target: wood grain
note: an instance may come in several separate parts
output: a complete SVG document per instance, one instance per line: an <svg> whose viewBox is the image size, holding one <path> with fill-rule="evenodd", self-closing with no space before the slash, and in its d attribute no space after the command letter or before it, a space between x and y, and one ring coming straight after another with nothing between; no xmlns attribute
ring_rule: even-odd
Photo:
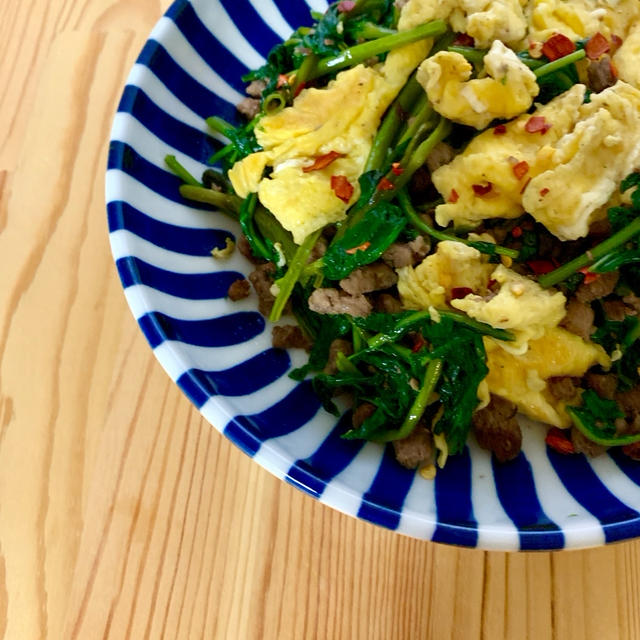
<svg viewBox="0 0 640 640"><path fill-rule="evenodd" d="M0 239L0 539L0 638L7 640L56 639L343 638L518 639L640 639L640 542L581 552L508 554L459 549L409 539L335 513L263 471L206 424L158 365L126 307L109 252L104 211L103 178L110 124L125 76L153 24L169 4L167 0L4 0L0 5Z"/></svg>

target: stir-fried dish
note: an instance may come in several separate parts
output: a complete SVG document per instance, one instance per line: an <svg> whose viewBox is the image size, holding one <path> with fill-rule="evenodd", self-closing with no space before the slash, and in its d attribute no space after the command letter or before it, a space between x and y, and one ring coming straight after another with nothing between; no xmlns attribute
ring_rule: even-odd
<svg viewBox="0 0 640 640"><path fill-rule="evenodd" d="M517 413L548 425L545 442L558 453L597 455L614 446L633 459L640 459L640 60L640 2L636 0L341 0L311 19L271 52L265 65L245 75L248 97L237 107L247 121L237 127L213 115L207 123L229 141L210 160L211 167L197 180L171 155L166 162L183 179L182 196L205 202L239 220L243 233L236 245L256 266L249 279L257 294L261 312L272 321L275 347L307 349L309 363L289 374L299 381L309 376L326 409L335 413L351 410L351 426L342 437L392 444L399 463L431 478L450 456L462 452L470 433L502 463L519 455L522 439ZM228 291L233 300L250 295L250 282L239 279ZM221 260L234 248L230 239L226 249L212 252Z"/></svg>

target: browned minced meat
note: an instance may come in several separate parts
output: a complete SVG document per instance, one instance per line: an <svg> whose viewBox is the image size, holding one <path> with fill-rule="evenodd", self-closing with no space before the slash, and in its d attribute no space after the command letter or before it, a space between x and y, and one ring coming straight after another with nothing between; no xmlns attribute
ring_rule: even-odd
<svg viewBox="0 0 640 640"><path fill-rule="evenodd" d="M640 313L640 298L632 294L627 296L623 297L623 302L628 305L632 308L638 313Z"/></svg>
<svg viewBox="0 0 640 640"><path fill-rule="evenodd" d="M603 398L608 399L613 399L615 394L618 382L617 377L612 374L598 374L590 372L585 376L585 380L588 387L594 391Z"/></svg>
<svg viewBox="0 0 640 640"><path fill-rule="evenodd" d="M562 376L558 377L552 377L547 380L547 387L550 393L558 400L570 400L576 397L577 389L577 385L579 381L579 378L573 378L569 376Z"/></svg>
<svg viewBox="0 0 640 640"><path fill-rule="evenodd" d="M456 152L451 146L444 142L440 142L436 144L431 152L428 156L426 162L428 169L432 173L442 166L447 164L452 161L456 154Z"/></svg>
<svg viewBox="0 0 640 640"><path fill-rule="evenodd" d="M357 317L364 317L370 314L372 310L372 305L364 295L352 296L345 292L330 288L319 288L314 290L308 300L309 308L313 311L323 314L345 314Z"/></svg>
<svg viewBox="0 0 640 640"><path fill-rule="evenodd" d="M608 237L611 233L611 226L610 222L607 217L603 219L594 221L589 227L589 237Z"/></svg>
<svg viewBox="0 0 640 640"><path fill-rule="evenodd" d="M374 306L376 311L387 313L400 313L403 309L402 304L398 298L388 293L381 293L375 297Z"/></svg>
<svg viewBox="0 0 640 640"><path fill-rule="evenodd" d="M595 457L605 452L607 448L594 442L585 436L576 428L572 426L571 433L571 439L576 453L582 453L590 457Z"/></svg>
<svg viewBox="0 0 640 640"><path fill-rule="evenodd" d="M635 414L640 413L640 384L627 391L615 394L615 399L618 403L623 411L628 414Z"/></svg>
<svg viewBox="0 0 640 640"><path fill-rule="evenodd" d="M595 61L590 61L587 69L588 85L591 90L598 93L609 87L613 86L617 82L617 78L611 66L611 58L606 55Z"/></svg>
<svg viewBox="0 0 640 640"><path fill-rule="evenodd" d="M589 338L594 329L593 321L595 316L594 312L590 306L574 298L572 298L567 305L566 314L560 325L569 331L585 339Z"/></svg>
<svg viewBox="0 0 640 640"><path fill-rule="evenodd" d="M246 88L246 93L250 96L254 98L260 98L263 92L266 88L267 84L265 80L260 79L252 81Z"/></svg>
<svg viewBox="0 0 640 640"><path fill-rule="evenodd" d="M487 407L475 412L472 419L475 434L479 444L483 448L491 451L501 463L516 457L520 451L522 443L522 433L516 417L517 409L516 405L496 395L492 395L490 403Z"/></svg>
<svg viewBox="0 0 640 640"><path fill-rule="evenodd" d="M626 455L634 460L640 461L640 442L636 442L622 447L622 452Z"/></svg>
<svg viewBox="0 0 640 640"><path fill-rule="evenodd" d="M355 296L375 291L387 289L396 284L398 277L396 272L383 262L377 262L359 268L355 270L348 276L340 281L341 288L349 294Z"/></svg>
<svg viewBox="0 0 640 640"><path fill-rule="evenodd" d="M321 235L318 240L312 249L310 253L308 262L313 262L324 256L326 252L328 245L328 240Z"/></svg>
<svg viewBox="0 0 640 640"><path fill-rule="evenodd" d="M260 111L261 107L260 100L256 98L249 97L244 99L236 105L236 108L239 113L247 118L248 120L252 120Z"/></svg>
<svg viewBox="0 0 640 640"><path fill-rule="evenodd" d="M403 466L409 469L414 469L421 465L432 461L434 455L432 437L431 433L423 426L418 425L409 436L400 440L393 441L394 450L397 461Z"/></svg>
<svg viewBox="0 0 640 640"><path fill-rule="evenodd" d="M264 263L264 260L255 257L252 252L248 240L244 234L239 234L237 238L237 248L242 255L254 264L260 264Z"/></svg>
<svg viewBox="0 0 640 640"><path fill-rule="evenodd" d="M353 412L352 417L352 425L354 429L358 429L365 422L367 418L371 417L375 412L377 408L374 404L366 402L362 402Z"/></svg>
<svg viewBox="0 0 640 640"><path fill-rule="evenodd" d="M273 284L273 275L275 274L276 268L273 263L269 262L257 266L255 270L248 276L258 296L259 306L260 313L267 317L270 313L275 299L270 289Z"/></svg>
<svg viewBox="0 0 640 640"><path fill-rule="evenodd" d="M333 375L338 372L337 361L338 353L342 353L346 356L353 354L353 347L350 341L341 338L337 338L332 341L329 348L329 353L327 363L323 369L323 373Z"/></svg>
<svg viewBox="0 0 640 640"><path fill-rule="evenodd" d="M610 320L621 322L629 315L637 315L636 310L628 306L620 299L616 299L610 300L603 301L603 306L605 313Z"/></svg>
<svg viewBox="0 0 640 640"><path fill-rule="evenodd" d="M596 279L588 284L583 283L577 288L576 295L577 300L584 303L588 303L594 300L603 298L611 294L615 288L619 278L619 273L615 271L600 274Z"/></svg>
<svg viewBox="0 0 640 640"><path fill-rule="evenodd" d="M230 286L228 290L227 296L233 301L237 301L245 298L249 296L250 292L250 284L248 280L244 279L236 279Z"/></svg>
<svg viewBox="0 0 640 640"><path fill-rule="evenodd" d="M393 268L400 268L413 265L421 261L430 252L430 241L422 236L418 236L413 240L406 243L392 243L389 247L382 255L382 259Z"/></svg>
<svg viewBox="0 0 640 640"><path fill-rule="evenodd" d="M299 326L295 325L282 325L272 327L272 344L274 348L288 349L289 348L297 348L311 350L312 342L307 335L303 332Z"/></svg>

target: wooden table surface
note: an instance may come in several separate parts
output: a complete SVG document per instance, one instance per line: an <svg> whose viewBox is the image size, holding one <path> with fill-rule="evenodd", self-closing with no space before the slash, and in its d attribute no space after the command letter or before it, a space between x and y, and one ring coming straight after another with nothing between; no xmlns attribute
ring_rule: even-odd
<svg viewBox="0 0 640 640"><path fill-rule="evenodd" d="M509 554L460 549L409 539L339 514L270 476L210 427L160 368L128 309L109 253L103 191L108 132L125 77L151 28L170 0L4 0L0 1L0 493L0 638L7 640L56 639L335 639L602 639L640 638L640 541L580 552Z"/></svg>

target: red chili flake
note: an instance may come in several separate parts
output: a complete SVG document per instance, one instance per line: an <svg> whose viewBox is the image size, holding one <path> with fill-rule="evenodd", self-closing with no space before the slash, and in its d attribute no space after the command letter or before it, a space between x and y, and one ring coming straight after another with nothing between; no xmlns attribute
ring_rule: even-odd
<svg viewBox="0 0 640 640"><path fill-rule="evenodd" d="M457 33L455 41L454 39L453 45L458 46L475 47L475 42L474 38L469 35L465 33Z"/></svg>
<svg viewBox="0 0 640 640"><path fill-rule="evenodd" d="M426 345L426 341L420 332L416 334L414 334L412 338L413 342L411 349L412 353L416 353Z"/></svg>
<svg viewBox="0 0 640 640"><path fill-rule="evenodd" d="M523 185L519 193L522 195L528 186L532 179L530 176Z"/></svg>
<svg viewBox="0 0 640 640"><path fill-rule="evenodd" d="M323 169L327 167L337 159L345 156L346 155L338 152L332 151L319 157L317 157L312 165L302 168L303 172L307 173Z"/></svg>
<svg viewBox="0 0 640 640"><path fill-rule="evenodd" d="M356 3L354 0L343 0L338 3L337 10L342 13L347 13L351 11L355 7Z"/></svg>
<svg viewBox="0 0 640 640"><path fill-rule="evenodd" d="M493 279L490 279L487 284L487 288L491 290L496 284L498 284L497 280Z"/></svg>
<svg viewBox="0 0 640 640"><path fill-rule="evenodd" d="M457 191L455 189L451 189L451 192L449 197L448 202L451 203L455 204L459 199L459 195Z"/></svg>
<svg viewBox="0 0 640 640"><path fill-rule="evenodd" d="M606 53L610 50L610 42L599 32L598 32L587 41L584 47L586 55L590 60L596 60Z"/></svg>
<svg viewBox="0 0 640 640"><path fill-rule="evenodd" d="M544 116L531 116L526 122L524 127L526 132L531 133L535 133L540 132L543 136L552 126L552 124L548 123Z"/></svg>
<svg viewBox="0 0 640 640"><path fill-rule="evenodd" d="M391 168L392 172L397 176L399 176L403 174L405 169L401 167L399 162L395 162L391 164Z"/></svg>
<svg viewBox="0 0 640 640"><path fill-rule="evenodd" d="M356 253L358 251L363 251L370 247L371 243L368 241L366 241L360 245L357 246L346 250L345 252L348 254L352 255Z"/></svg>
<svg viewBox="0 0 640 640"><path fill-rule="evenodd" d="M518 238L522 236L523 232L522 228L520 226L516 226L511 230L511 234L513 238Z"/></svg>
<svg viewBox="0 0 640 640"><path fill-rule="evenodd" d="M611 51L612 55L614 53L622 46L623 42L622 38L615 34L611 34Z"/></svg>
<svg viewBox="0 0 640 640"><path fill-rule="evenodd" d="M501 135L506 134L507 130L506 131L506 127L504 124L500 124L496 126L495 126L493 130L493 134L496 135Z"/></svg>
<svg viewBox="0 0 640 640"><path fill-rule="evenodd" d="M451 289L451 299L453 300L457 299L461 299L474 292L470 287L455 287Z"/></svg>
<svg viewBox="0 0 640 640"><path fill-rule="evenodd" d="M546 444L557 452L564 455L575 453L574 445L565 432L557 427L553 427L548 432L545 439Z"/></svg>
<svg viewBox="0 0 640 640"><path fill-rule="evenodd" d="M296 88L294 94L294 98L298 96L302 91L302 90L306 88L306 82L301 82Z"/></svg>
<svg viewBox="0 0 640 640"><path fill-rule="evenodd" d="M542 45L542 53L551 61L553 61L568 55L576 50L575 43L571 41L568 37L562 34L554 34Z"/></svg>
<svg viewBox="0 0 640 640"><path fill-rule="evenodd" d="M541 189L539 193L541 197L545 197L549 192L550 191L548 187L547 189L546 187L542 189Z"/></svg>
<svg viewBox="0 0 640 640"><path fill-rule="evenodd" d="M285 74L279 74L278 78L277 87L277 88L281 88L282 86L290 84L289 83L289 79L287 75Z"/></svg>
<svg viewBox="0 0 640 640"><path fill-rule="evenodd" d="M522 179L527 173L529 170L529 164L525 161L520 161L512 167L513 172L515 176L518 180Z"/></svg>
<svg viewBox="0 0 640 640"><path fill-rule="evenodd" d="M551 261L539 259L540 260L530 260L526 262L529 267L536 275L540 275L548 273L554 270L555 268L554 264Z"/></svg>
<svg viewBox="0 0 640 640"><path fill-rule="evenodd" d="M583 284L590 284L597 280L599 276L599 274L591 272L588 267L583 267L578 270L584 277Z"/></svg>
<svg viewBox="0 0 640 640"><path fill-rule="evenodd" d="M380 191L385 191L392 190L396 187L395 186L390 180L385 177L382 177L377 186L377 190Z"/></svg>
<svg viewBox="0 0 640 640"><path fill-rule="evenodd" d="M490 181L486 185L474 184L473 183L472 188L475 194L480 197L484 196L491 192L493 185Z"/></svg>
<svg viewBox="0 0 640 640"><path fill-rule="evenodd" d="M354 188L345 175L335 175L331 177L331 188L339 199L346 203L348 203L353 194Z"/></svg>

